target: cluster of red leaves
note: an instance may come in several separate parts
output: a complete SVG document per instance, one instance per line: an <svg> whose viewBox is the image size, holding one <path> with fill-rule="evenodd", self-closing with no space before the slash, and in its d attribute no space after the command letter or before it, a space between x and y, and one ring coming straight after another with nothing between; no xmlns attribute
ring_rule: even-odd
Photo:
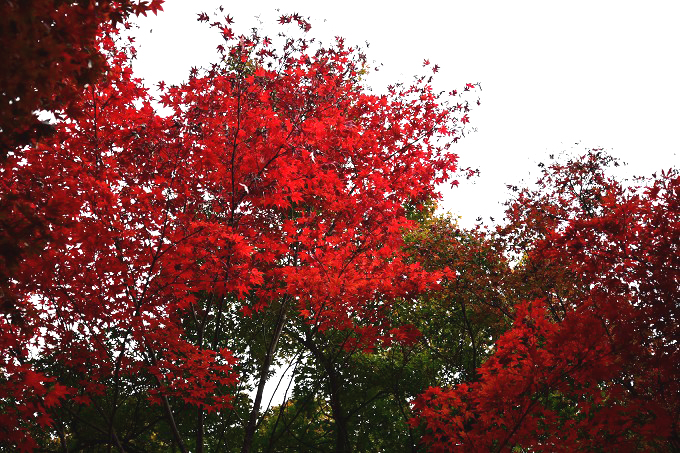
<svg viewBox="0 0 680 453"><path fill-rule="evenodd" d="M223 348L218 351L201 348L195 344L182 340L183 332L174 324L139 336L141 341L147 343L147 350L165 350L164 354L156 354L152 360L148 370L153 376L158 386L149 391L149 396L153 403L160 404L161 400L160 396L175 396L192 405L204 408L207 412L218 411L230 407L231 395L224 392L225 387L232 385L238 377L231 371L236 361L231 352Z"/></svg>
<svg viewBox="0 0 680 453"><path fill-rule="evenodd" d="M0 159L4 158L9 151L49 132L36 116L38 110L58 110L79 94L83 86L96 80L106 67L106 63L97 46L96 39L101 29L124 21L132 14L137 15L162 10L163 0L123 0L107 1L22 0L18 1L4 1L0 6L0 46L3 50L3 63L0 70Z"/></svg>
<svg viewBox="0 0 680 453"><path fill-rule="evenodd" d="M307 42L286 41L282 56L275 56L264 37L239 37L238 44L222 51L225 64L233 73L216 66L204 76L194 76L185 87L170 88L162 98L166 106L175 109L175 120L181 129L183 150L201 149L186 156L181 172L192 172L181 178L195 180L194 203L204 204L211 215L201 220L211 240L221 237L229 239L210 248L201 272L221 278L205 282L213 289L244 295L258 285L245 312L264 309L270 301L288 296L308 320L324 327L344 328L374 315L374 302L422 289L436 278L403 259L401 231L409 226L403 207L403 200L419 202L434 196L434 184L448 177L455 164L455 155L436 143L435 137L454 138L458 129L453 111L439 107L437 95L422 81L384 97L362 92L357 82L364 60L339 40L337 47L307 54Z"/></svg>
<svg viewBox="0 0 680 453"><path fill-rule="evenodd" d="M84 86L97 80L105 71L107 64L97 44L99 34L132 15L161 11L162 0L132 0L106 1L20 0L0 3L0 46L3 51L3 63L0 67L0 164L4 166L21 153L21 148L32 142L49 136L55 132L52 125L38 120L37 112L54 111L67 107L73 99L80 96ZM0 348L3 352L2 364L3 372L1 396L3 403L0 437L22 446L30 445L30 438L14 428L37 415L39 424L46 425L49 418L40 408L52 407L57 399L65 395L60 384L49 385L54 380L32 370L24 363L28 355L27 349L37 333L36 326L25 320L21 308L16 305L21 295L14 292L15 275L24 257L41 253L50 235L50 225L62 222L73 206L64 198L50 198L49 192L24 184L15 184L3 167L0 183L0 325ZM39 315L31 311L30 317Z"/></svg>
<svg viewBox="0 0 680 453"><path fill-rule="evenodd" d="M602 177L600 155L593 152L583 160L566 166L554 166L543 184L552 188L544 199L525 190L509 211L511 221L521 221L519 238L538 237L525 259L556 285L578 285L581 291L570 291L571 299L553 300L549 297L521 303L516 309L513 327L498 340L494 355L479 368L479 380L450 389L432 388L414 402L414 425L422 424L428 431L424 439L432 451L508 451L517 446L535 451L577 451L597 446L607 451L638 451L677 445L680 413L678 354L678 310L680 271L680 221L680 176L674 171L660 175L646 187L631 192ZM562 190L586 176L594 179L573 190ZM528 205L530 199L540 210Z"/></svg>
<svg viewBox="0 0 680 453"><path fill-rule="evenodd" d="M0 4L0 47L3 53L3 63L0 67L0 163L4 163L8 156L35 140L49 136L55 132L53 126L37 119L38 112L53 112L68 107L72 100L81 96L83 87L94 82L106 71L107 63L97 43L99 34L124 21L132 14L137 15L161 10L162 0L76 1L50 0L22 0L18 1L5 1ZM49 225L63 221L70 208L61 204L63 199L47 197L40 199L41 190L36 195L32 187L11 187L9 177L0 177L0 312L13 313L16 297L9 284L22 259L28 255L40 253L49 236Z"/></svg>
<svg viewBox="0 0 680 453"><path fill-rule="evenodd" d="M33 439L28 435L24 428L30 424L35 424L42 428L48 428L54 422L48 413L49 409L59 404L60 400L72 393L68 387L55 382L55 378L50 378L41 373L33 371L30 366L13 364L9 364L3 369L6 381L0 384L1 389L0 396L3 400L0 413L0 425L2 429L0 433L0 445L17 445L21 451L32 451L37 445ZM8 326L0 325L3 329Z"/></svg>
<svg viewBox="0 0 680 453"><path fill-rule="evenodd" d="M138 390L166 407L169 396L210 411L224 408L230 398L225 389L236 382L233 357L222 347L227 342L219 324L226 304L240 303L244 312L267 309L272 301L289 301L307 321L322 327L347 328L374 323L389 300L419 292L438 279L404 257L402 231L412 225L405 215L404 199L417 204L436 197L434 186L455 171L456 156L447 149L458 133L457 111L468 107L446 108L423 78L407 88L393 87L385 97L365 92L358 80L364 58L341 42L309 53L307 41L287 39L279 56L257 34L219 46L222 61L200 75L196 70L182 86L162 87L161 103L173 113L159 117L145 88L132 75L125 52L117 49L110 34L100 40L109 68L106 78L71 99L54 136L38 142L32 149L12 151L2 168L4 196L31 199L31 208L42 215L56 205L63 221L46 221L45 251L21 261L9 286L17 300L3 313L0 401L11 401L14 407L1 410L15 413L0 430L2 440L30 447L28 411L45 414L67 390L86 405L109 392L117 392L121 381L144 382ZM24 393L22 373L38 373L22 366L34 356L45 365L40 383L63 382L60 394L38 408ZM387 329L382 335L410 339L412 331ZM370 328L370 344L382 334ZM204 329L207 321L214 322L210 336Z"/></svg>

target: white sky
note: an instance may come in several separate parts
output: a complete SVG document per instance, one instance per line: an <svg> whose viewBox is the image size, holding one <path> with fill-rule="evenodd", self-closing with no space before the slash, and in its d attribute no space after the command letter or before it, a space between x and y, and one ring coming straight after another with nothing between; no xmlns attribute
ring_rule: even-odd
<svg viewBox="0 0 680 453"><path fill-rule="evenodd" d="M502 218L501 204L508 196L505 184L535 179L537 163L568 149L582 154L587 148L602 147L629 163L628 174L644 174L678 165L680 146L680 1L483 1L479 0L398 2L394 1L264 1L165 0L164 12L137 21L141 28L135 32L139 57L135 64L136 73L152 85L160 80L176 84L187 78L190 66L205 66L215 59L214 47L220 42L217 33L195 19L200 11L211 13L221 4L235 20L234 31L238 35L257 25L265 35L274 35L281 30L275 19L282 13L297 13L310 18L313 26L310 35L329 42L334 35L344 36L349 44L371 43L366 55L384 66L368 80L376 92L391 82L410 81L413 75L426 73L421 64L426 57L442 68L434 82L435 89L459 89L467 82L481 83L481 106L474 106L470 125L478 131L468 135L455 147L462 165L481 169L481 175L473 185L462 180L459 189L444 189L444 208L462 217L462 225L471 226L477 216Z"/></svg>

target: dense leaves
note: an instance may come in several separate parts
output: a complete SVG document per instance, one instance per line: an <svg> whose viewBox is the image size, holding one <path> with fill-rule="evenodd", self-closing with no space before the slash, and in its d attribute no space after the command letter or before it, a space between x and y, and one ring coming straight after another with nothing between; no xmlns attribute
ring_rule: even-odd
<svg viewBox="0 0 680 453"><path fill-rule="evenodd" d="M132 14L138 15L162 10L163 0L128 0L106 1L28 0L14 1L6 0L0 6L0 41L3 52L3 64L0 70L0 159L4 159L10 150L28 144L30 140L41 137L51 132L51 126L38 120L35 112L57 110L67 105L73 97L77 97L84 85L95 82L106 68L106 62L100 52L96 42L97 35L104 29L125 21Z"/></svg>
<svg viewBox="0 0 680 453"><path fill-rule="evenodd" d="M88 445L82 433L72 433L73 425L87 423L98 435L88 444L109 443L123 450L144 449L145 436L119 420L131 405L144 403L144 411L159 413L174 445L182 451L203 449L206 415L229 408L237 378L226 314L247 318L261 312L274 315L266 346L251 366L258 384L244 433L244 451L249 449L258 421L263 388L276 354L281 333L292 316L316 331L350 330L352 340L363 349L400 333L381 320L394 298L417 294L440 278L404 255L402 231L411 226L402 200L417 204L436 196L433 185L448 178L457 158L447 149L458 132L456 109L446 109L423 77L409 87L396 86L386 95L367 94L359 81L365 58L339 40L334 46L311 48L306 40L285 38L279 55L258 34L233 39L227 24L213 24L226 38L219 50L220 61L180 86L162 87L160 102L171 114L158 116L146 89L131 75L129 52L115 43L115 34L101 34L99 43L110 65L106 77L72 99L55 127L55 135L38 141L33 147L11 151L3 167L4 197L30 197L36 212L49 212L55 204L66 221L52 221L46 216L45 251L22 260L9 285L17 300L2 313L3 437L27 449L32 445L31 434L53 426L64 449L73 441ZM191 406L197 415L195 429L183 426L184 415ZM297 16L286 17L306 30L309 25ZM83 416L89 406L95 409L98 417ZM36 426L27 415L39 413ZM146 429L159 430L157 420Z"/></svg>
<svg viewBox="0 0 680 453"><path fill-rule="evenodd" d="M674 169L629 190L605 176L603 167L612 160L597 150L579 160L551 166L539 183L538 191L523 190L509 207L509 225L501 232L508 238L530 246L515 273L525 275L535 299L525 299L516 306L513 327L498 340L493 355L479 368L480 379L448 389L432 387L415 402L416 424L423 423L428 432L424 439L433 451L509 451L517 446L535 451L567 451L599 449L608 451L677 450L680 408L678 396L678 313L680 225L678 221L680 177Z"/></svg>
<svg viewBox="0 0 680 453"><path fill-rule="evenodd" d="M107 71L108 63L97 42L98 36L112 29L132 16L161 10L162 0L147 1L127 0L114 1L8 0L0 3L0 47L4 53L0 70L0 165L4 165L9 156L18 156L14 151L56 133L54 125L38 116L48 117L64 110L75 113L70 107L72 101L82 96L84 88L98 80ZM4 175L0 180L0 312L11 312L19 295L15 294L10 283L20 263L26 256L41 253L49 236L49 225L65 221L70 208L61 197L49 198L50 193L27 185L22 187L12 186L8 177ZM48 197L40 199L46 193Z"/></svg>
<svg viewBox="0 0 680 453"><path fill-rule="evenodd" d="M281 26L299 28L302 38L234 34L232 16L197 15L224 38L211 67L192 70L186 82L173 87L160 83L156 99L135 75L130 62L135 52L114 29L130 15L160 10L160 2L5 2L0 27L11 68L2 73L0 238L0 446L21 451L396 451L661 451L680 449L678 326L680 177L675 169L625 185L608 176L607 167L618 163L601 150L545 167L535 189L515 189L504 226L464 230L449 216L436 216L437 185L455 176L457 157L450 148L470 120L464 94L476 88L472 83L446 95L434 92L428 75L378 94L365 89L366 57L339 38L328 47L304 37L311 25L298 14L280 16ZM51 110L56 122L48 127L35 119L36 110ZM272 408L270 384L277 381L284 399Z"/></svg>

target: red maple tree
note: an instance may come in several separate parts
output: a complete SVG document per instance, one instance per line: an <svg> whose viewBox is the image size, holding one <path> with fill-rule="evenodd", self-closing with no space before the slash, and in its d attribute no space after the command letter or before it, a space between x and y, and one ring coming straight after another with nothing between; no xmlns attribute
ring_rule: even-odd
<svg viewBox="0 0 680 453"><path fill-rule="evenodd" d="M362 322L380 326L376 329L356 329L363 345L401 333L380 322L381 313L390 300L420 292L439 277L405 258L402 232L411 225L404 208L405 199L415 205L436 197L435 184L449 178L457 158L448 148L459 132L457 112L467 113L467 107L448 108L423 77L410 86L393 86L385 96L367 92L360 81L366 58L339 39L334 46L312 49L306 39L285 39L279 54L259 35L234 37L227 24L212 23L224 34L219 63L204 71L193 71L186 84L161 88L160 102L171 114L159 116L147 91L132 74L128 51L117 46L111 33L101 34L99 43L110 67L104 80L90 85L70 100L52 137L45 137L30 148L14 150L3 164L3 197L30 200L30 209L44 217L45 249L19 262L9 285L16 300L1 313L0 440L29 450L35 446L31 431L52 429L65 444L63 423L51 420L59 406L76 418L78 405L96 408L98 419L87 420L109 445L126 450L134 440L119 435L115 417L127 397L141 394L160 406L173 443L182 451L188 451L187 435L176 422L176 405L196 407L195 449L203 451L203 414L229 407L231 386L236 382L235 359L225 347L230 333L223 328L227 310L236 304L244 316L277 307L277 323L263 365L251 419L257 416L264 385L286 317L300 316L317 328L353 329ZM297 15L283 17L306 31L310 25ZM246 429L245 452L254 427L254 421ZM51 221L51 212L58 211L61 221Z"/></svg>
<svg viewBox="0 0 680 453"><path fill-rule="evenodd" d="M678 448L680 410L678 356L678 300L680 296L680 221L680 176L676 170L665 172L630 190L604 174L603 168L614 161L597 149L580 159L548 168L535 191L522 190L507 211L509 223L501 233L526 254L515 272L522 277L526 299L515 308L513 327L498 340L494 354L479 369L479 379L450 389L431 388L414 402L414 424L426 428L424 440L432 451L510 451L517 446L535 451L576 451L600 448L606 451L660 450Z"/></svg>

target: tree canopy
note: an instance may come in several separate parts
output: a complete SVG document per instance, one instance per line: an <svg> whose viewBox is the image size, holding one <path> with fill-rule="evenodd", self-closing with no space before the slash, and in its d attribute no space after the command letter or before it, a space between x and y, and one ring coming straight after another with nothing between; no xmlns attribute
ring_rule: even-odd
<svg viewBox="0 0 680 453"><path fill-rule="evenodd" d="M16 37L10 56L14 73L2 73L2 142L0 210L0 446L21 451L241 451L662 451L680 449L678 379L679 206L680 176L675 168L627 186L608 175L608 167L618 162L601 150L548 164L534 189L515 188L504 225L463 230L452 217L437 215L438 184L451 181L458 172L454 146L470 119L466 96L474 84L438 94L431 86L437 67L424 63L429 74L376 95L361 81L368 68L365 55L339 38L329 46L307 37L311 24L298 14L283 15L278 22L299 27L301 36L235 35L230 15L198 16L224 38L211 67L193 70L181 85L159 85L155 98L133 72L134 47L118 32L131 14L161 11L160 2L33 2L3 5L2 41ZM266 387L277 380L285 397L273 405ZM38 110L51 112L55 120L47 126L35 118Z"/></svg>

